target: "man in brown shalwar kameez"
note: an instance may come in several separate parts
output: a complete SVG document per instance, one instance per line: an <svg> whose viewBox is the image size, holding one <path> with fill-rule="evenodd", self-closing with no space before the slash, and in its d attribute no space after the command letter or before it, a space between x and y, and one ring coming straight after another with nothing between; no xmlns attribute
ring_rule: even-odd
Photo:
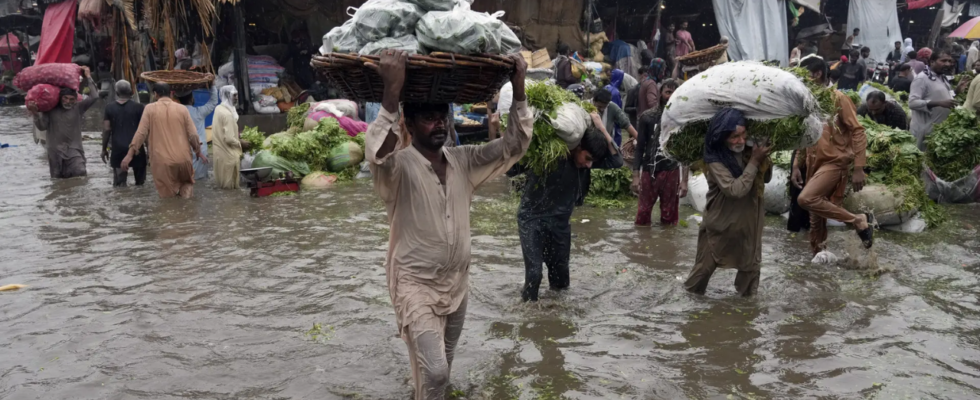
<svg viewBox="0 0 980 400"><path fill-rule="evenodd" d="M514 57L516 70L511 79L514 91L510 122L503 137L482 146L443 147L448 136L448 104L403 104L404 126L411 134L412 146L401 146L403 138L399 121L399 99L405 80L407 55L401 51L387 50L381 56L380 66L370 65L378 70L386 86L378 118L369 127L365 137L366 158L370 165L375 189L386 205L390 228L390 240L385 267L399 333L407 345L417 400L443 399L449 380L454 351L462 330L469 286L470 238L469 210L474 190L485 182L504 173L525 154L531 139L533 118L527 106L524 85L526 64L520 56Z"/></svg>
<svg viewBox="0 0 980 400"><path fill-rule="evenodd" d="M869 223L870 214L852 214L841 206L843 201L849 176L849 170L853 165L853 175L850 179L855 192L861 191L865 183L866 147L866 137L865 130L858 120L855 107L848 96L839 91L835 91L837 104L835 121L825 124L823 132L816 145L806 149L805 156L795 157L791 179L794 185L802 189L797 201L801 207L810 212L810 242L811 250L814 255L824 250L828 234L826 224L828 218L849 224L856 230L866 249L873 246L873 229ZM809 59L801 64L810 71L812 79L821 84L826 84L827 66L821 59ZM800 168L805 165L807 173L805 186Z"/></svg>
<svg viewBox="0 0 980 400"><path fill-rule="evenodd" d="M718 267L738 269L734 286L741 296L752 296L757 290L760 278L760 267L765 210L763 198L764 186L771 178L771 162L768 157L770 150L768 146L758 145L746 154L746 124L743 113L730 107L719 111L711 120L706 138L704 162L706 166L705 173L709 188L704 216L699 232L696 262L685 284L685 288L692 293L704 294L711 276Z"/></svg>
<svg viewBox="0 0 980 400"><path fill-rule="evenodd" d="M207 158L201 151L201 144L194 124L186 107L172 100L170 87L166 84L156 83L152 88L157 101L146 106L128 153L120 165L122 170L127 170L133 158L146 141L149 146L149 159L155 186L161 198L177 197L190 198L193 192L194 174L191 154L196 154L205 164L209 162Z"/></svg>

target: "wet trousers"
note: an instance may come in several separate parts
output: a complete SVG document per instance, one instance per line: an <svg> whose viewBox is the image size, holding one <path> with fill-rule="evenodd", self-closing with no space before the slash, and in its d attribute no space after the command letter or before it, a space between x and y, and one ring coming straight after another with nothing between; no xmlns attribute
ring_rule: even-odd
<svg viewBox="0 0 980 400"><path fill-rule="evenodd" d="M522 300L527 301L537 301L542 277L542 264L547 265L549 286L553 290L567 289L570 284L569 269L569 263L571 244L571 229L569 221L570 215L553 216L528 220L518 219L519 231L525 266L525 282L522 292Z"/></svg>
<svg viewBox="0 0 980 400"><path fill-rule="evenodd" d="M441 400L445 398L445 392L450 380L450 373L455 349L461 334L465 318L468 296L462 300L459 307L454 313L443 316L429 314L420 318L406 328L402 338L407 343L415 391L415 400Z"/></svg>
<svg viewBox="0 0 980 400"><path fill-rule="evenodd" d="M660 204L660 223L665 226L677 225L679 218L679 193L680 171L675 169L670 171L658 171L652 177L650 171L643 171L640 180L640 190L637 214L635 220L635 226L648 226L652 224L651 218L652 210L659 198Z"/></svg>
<svg viewBox="0 0 980 400"><path fill-rule="evenodd" d="M835 166L816 166L812 175L807 180L798 200L799 205L810 213L810 245L812 253L816 254L824 249L828 234L826 223L828 218L852 225L857 219L855 215L848 212L842 206L844 196L848 179L848 171Z"/></svg>
<svg viewBox="0 0 980 400"><path fill-rule="evenodd" d="M798 198L802 190L793 185L792 182L788 182L791 206L787 223L787 230L791 232L799 232L805 229L810 229L810 215L808 211L804 209L799 205ZM806 167L804 166L800 168L802 176L806 176ZM793 159L798 155L794 152Z"/></svg>
<svg viewBox="0 0 980 400"><path fill-rule="evenodd" d="M710 278L718 267L711 255L698 253L695 265L684 285L687 291L697 294L705 294ZM736 275L734 285L739 295L746 297L754 295L757 291L761 273L759 269L755 268L754 270L739 270Z"/></svg>
<svg viewBox="0 0 980 400"><path fill-rule="evenodd" d="M147 165L147 157L145 153L141 152L132 158L130 165L134 173L135 183L137 186L144 185L146 179ZM120 168L113 168L113 187L123 187L127 186L128 170L123 170Z"/></svg>
<svg viewBox="0 0 980 400"><path fill-rule="evenodd" d="M48 157L50 177L56 179L62 179L85 176L87 175L85 154L82 150L70 148L58 151L49 151Z"/></svg>

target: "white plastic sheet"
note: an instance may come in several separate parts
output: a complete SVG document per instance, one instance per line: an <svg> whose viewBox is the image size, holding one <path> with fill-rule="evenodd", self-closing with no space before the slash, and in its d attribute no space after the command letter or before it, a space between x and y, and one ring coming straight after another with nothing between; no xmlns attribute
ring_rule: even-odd
<svg viewBox="0 0 980 400"><path fill-rule="evenodd" d="M379 55L383 50L388 49L402 50L410 54L421 54L418 41L413 35L406 35L398 38L384 38L367 44L362 48L360 49L359 54L364 55Z"/></svg>
<svg viewBox="0 0 980 400"><path fill-rule="evenodd" d="M773 165L772 177L769 183L764 186L764 207L767 213L778 215L788 212L791 206L791 200L787 189L790 175L789 171Z"/></svg>
<svg viewBox="0 0 980 400"><path fill-rule="evenodd" d="M557 111L557 116L552 121L552 125L555 129L557 135L564 140L570 149L577 147L581 142L583 136L590 123L591 118L589 113L577 104L573 103L565 103L558 107Z"/></svg>
<svg viewBox="0 0 980 400"><path fill-rule="evenodd" d="M354 24L354 19L346 21L342 26L335 27L323 36L322 41L322 45L319 50L321 54L326 54L334 52L339 53L348 53L358 51L361 47L361 42L355 35L353 30Z"/></svg>
<svg viewBox="0 0 980 400"><path fill-rule="evenodd" d="M421 45L428 49L464 54L482 53L501 54L509 54L518 52L521 48L521 44L515 33L498 19L504 15L504 11L499 11L493 14L471 11L469 2L460 0L452 11L435 11L427 13L419 20L416 30L416 35Z"/></svg>
<svg viewBox="0 0 980 400"><path fill-rule="evenodd" d="M856 28L860 29L860 33L853 43L869 47L871 51L871 58L881 61L886 59L889 52L894 51L894 43L903 41L901 33L897 11L896 0L860 0L862 1L850 1L847 24L847 31L849 35Z"/></svg>
<svg viewBox="0 0 980 400"><path fill-rule="evenodd" d="M707 200L708 184L705 175L701 174L689 179L688 192L687 198L688 202L693 208L699 212L704 212L706 206Z"/></svg>
<svg viewBox="0 0 980 400"><path fill-rule="evenodd" d="M714 9L719 30L721 36L726 36L730 38L728 50L729 57L734 61L749 60L778 60L782 66L787 66L789 53L787 15L787 5L785 0L713 0Z"/></svg>
<svg viewBox="0 0 980 400"><path fill-rule="evenodd" d="M687 123L711 119L720 108L732 107L742 111L747 119L763 121L797 115L806 117L807 130L797 148L809 147L816 143L822 133L825 116L821 115L817 101L803 82L792 73L755 62L736 62L719 65L697 75L680 86L671 97L662 116L661 148L665 150L669 137Z"/></svg>
<svg viewBox="0 0 980 400"><path fill-rule="evenodd" d="M354 24L353 31L357 38L363 43L368 43L388 37L399 37L414 33L417 24L423 13L421 9L414 4L398 0L369 0L355 11L352 20Z"/></svg>

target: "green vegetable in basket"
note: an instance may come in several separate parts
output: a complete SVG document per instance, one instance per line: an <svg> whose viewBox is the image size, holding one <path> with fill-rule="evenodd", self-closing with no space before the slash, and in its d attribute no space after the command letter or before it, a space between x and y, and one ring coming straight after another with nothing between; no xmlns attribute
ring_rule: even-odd
<svg viewBox="0 0 980 400"><path fill-rule="evenodd" d="M931 135L927 137L928 148L927 153L928 163L933 172L943 180L952 182L967 175L980 163L980 124L975 113L956 107L945 121L935 127Z"/></svg>

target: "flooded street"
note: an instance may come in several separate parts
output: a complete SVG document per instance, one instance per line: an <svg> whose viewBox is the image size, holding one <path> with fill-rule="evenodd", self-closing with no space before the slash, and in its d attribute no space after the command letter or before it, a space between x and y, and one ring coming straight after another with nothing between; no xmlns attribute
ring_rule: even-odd
<svg viewBox="0 0 980 400"><path fill-rule="evenodd" d="M243 191L220 191L200 181L191 200L159 199L150 181L146 187L112 188L110 171L98 158L98 141L85 141L89 177L52 182L42 147L34 144L24 108L0 108L0 142L18 146L0 150L0 284L26 284L28 288L0 294L0 399L409 399L412 393L406 346L397 334L383 267L388 232L384 208L367 181L286 197L252 199ZM558 295L542 289L542 302L528 306L519 302L524 270L516 226L516 204L502 179L480 190L472 208L473 250L469 309L452 372L453 396L470 399L975 399L980 397L980 206L952 207L953 223L924 234L881 233L876 245L880 265L893 269L877 278L836 267L810 265L806 235L788 235L781 218L770 217L766 231L759 296L745 300L734 295L734 270L718 270L705 298L687 294L680 285L693 264L697 237L696 223L671 229L634 229L634 210L579 209L573 217L572 288ZM682 221L694 212L682 206Z"/></svg>

